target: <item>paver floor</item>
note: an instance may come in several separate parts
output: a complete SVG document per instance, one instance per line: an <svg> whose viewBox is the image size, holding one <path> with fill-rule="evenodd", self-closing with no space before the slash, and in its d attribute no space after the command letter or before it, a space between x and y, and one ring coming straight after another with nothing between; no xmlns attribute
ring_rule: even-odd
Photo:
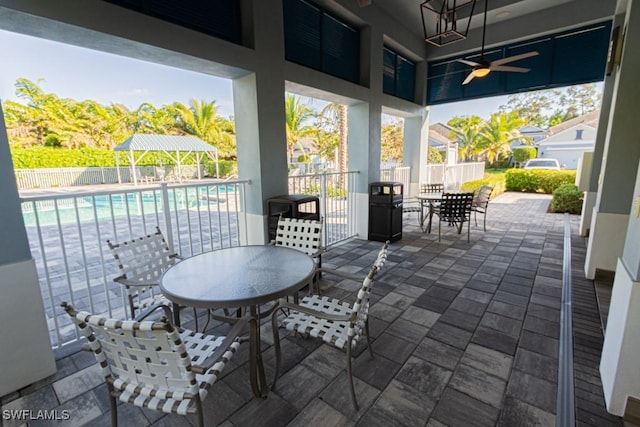
<svg viewBox="0 0 640 427"><path fill-rule="evenodd" d="M554 426L555 422L564 215L546 213L550 196L510 193L497 197L489 206L486 233L481 226L471 225L471 242L444 223L441 243L438 239L436 223L431 235L420 232L415 216L406 215L403 239L391 245L389 258L373 286L370 315L374 359L360 346L353 364L360 411L355 413L349 398L344 354L314 340L282 333L283 371L276 388L265 400L252 398L248 377L248 345L243 346L205 401L206 424L230 426L393 426ZM2 399L2 409L68 409L72 418L64 425L110 425L110 416L106 392L91 354L78 353L58 361L58 374ZM576 388L578 425L622 425L621 420L606 413L597 367L602 339L593 283L584 278L581 267L584 263L585 241L577 235L579 217L572 216L574 295L581 297L573 315L584 319L576 333ZM323 258L323 266L365 274L382 243L354 240L331 249ZM121 425L192 425L194 418L169 415L121 404L118 409ZM348 281L332 282L327 274L322 282L325 295L353 300L358 284ZM274 353L269 322L262 326L262 346L268 378L273 375ZM226 325L215 324L212 329L224 332ZM3 421L6 426L20 425L19 421ZM56 422L38 421L33 425L48 425Z"/></svg>

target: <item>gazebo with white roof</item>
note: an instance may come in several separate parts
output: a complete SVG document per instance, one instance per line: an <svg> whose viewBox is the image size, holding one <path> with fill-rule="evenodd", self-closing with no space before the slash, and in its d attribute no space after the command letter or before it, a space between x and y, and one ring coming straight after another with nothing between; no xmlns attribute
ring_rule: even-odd
<svg viewBox="0 0 640 427"><path fill-rule="evenodd" d="M154 152L165 153L177 164L178 174L181 177L181 164L190 155L195 155L197 166L198 179L201 179L201 173L200 164L203 153L216 162L216 178L219 178L218 151L216 147L196 137L190 136L156 135L154 134L135 134L114 148L116 155L116 165L119 184L121 181L119 156L121 151L128 152L134 185L137 185L138 178L135 172L136 164L140 162L148 152ZM144 153L136 160L133 153L137 151Z"/></svg>

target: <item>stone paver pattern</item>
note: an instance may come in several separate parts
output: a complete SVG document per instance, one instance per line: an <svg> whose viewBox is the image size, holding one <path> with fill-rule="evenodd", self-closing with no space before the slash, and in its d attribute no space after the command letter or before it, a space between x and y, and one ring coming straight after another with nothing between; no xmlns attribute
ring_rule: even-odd
<svg viewBox="0 0 640 427"><path fill-rule="evenodd" d="M443 226L442 242L438 242L437 232L421 233L414 214L406 214L403 239L391 245L388 261L374 283L371 298L370 323L375 358L371 359L364 345L359 345L354 362L355 387L361 409L357 413L350 403L344 354L313 339L281 333L283 357L282 372L276 388L266 399L254 399L248 382L248 345L244 345L214 386L204 404L206 425L241 426L554 426L555 422L564 215L547 213L550 196L507 192L489 203L486 233L472 223L470 243L452 227ZM93 354L80 352L58 360L58 374L2 398L2 409L67 409L71 413L70 425L111 425L106 390L96 371ZM586 347L577 366L578 399L584 403L579 422L583 425L622 425L618 418L606 414L597 369L599 338L597 306L583 303L579 308L580 316L595 326L577 336L579 344ZM323 258L323 267L344 269L364 276L382 243L354 240L331 248ZM121 425L193 425L195 418L167 415L120 403L118 409ZM353 302L359 285L351 281L331 281L331 276L323 275L323 294ZM262 347L268 379L273 375L274 359L273 341L269 321L262 325ZM577 267L584 262L584 241L574 237L574 279L580 280L580 292L587 292L592 283L584 279ZM225 333L228 325L212 324L212 332ZM571 216L572 232L577 235L579 217ZM4 421L5 426L17 426L18 422Z"/></svg>

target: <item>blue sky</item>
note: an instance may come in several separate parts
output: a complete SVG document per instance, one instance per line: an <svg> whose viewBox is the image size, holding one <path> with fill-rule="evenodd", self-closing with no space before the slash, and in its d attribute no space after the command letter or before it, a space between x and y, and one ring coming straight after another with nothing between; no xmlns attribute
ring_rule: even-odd
<svg viewBox="0 0 640 427"><path fill-rule="evenodd" d="M210 101L215 100L221 114L226 117L233 115L232 92L230 80L82 48L0 30L0 51L5 59L0 67L0 100L16 100L14 84L17 78L24 77L37 83L39 79L45 79L39 83L43 91L78 100L92 99L104 104L121 103L132 109L147 101L158 106L176 101L187 104L191 98ZM477 115L486 118L506 101L506 96L469 101L431 107L430 123L445 122L456 116ZM325 104L316 100L311 106L319 110Z"/></svg>

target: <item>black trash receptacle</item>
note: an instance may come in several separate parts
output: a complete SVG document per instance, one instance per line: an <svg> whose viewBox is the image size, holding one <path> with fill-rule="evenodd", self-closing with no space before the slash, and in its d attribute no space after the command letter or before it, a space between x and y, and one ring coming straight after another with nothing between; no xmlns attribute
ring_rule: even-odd
<svg viewBox="0 0 640 427"><path fill-rule="evenodd" d="M369 218L368 239L376 241L396 241L402 239L403 184L398 182L375 182L369 184Z"/></svg>
<svg viewBox="0 0 640 427"><path fill-rule="evenodd" d="M294 194L292 195L283 195L274 197L267 199L268 219L268 226L269 240L274 240L276 231L278 220L281 215L287 218L293 218L315 220L320 220L319 202L319 198L316 196L301 194Z"/></svg>

